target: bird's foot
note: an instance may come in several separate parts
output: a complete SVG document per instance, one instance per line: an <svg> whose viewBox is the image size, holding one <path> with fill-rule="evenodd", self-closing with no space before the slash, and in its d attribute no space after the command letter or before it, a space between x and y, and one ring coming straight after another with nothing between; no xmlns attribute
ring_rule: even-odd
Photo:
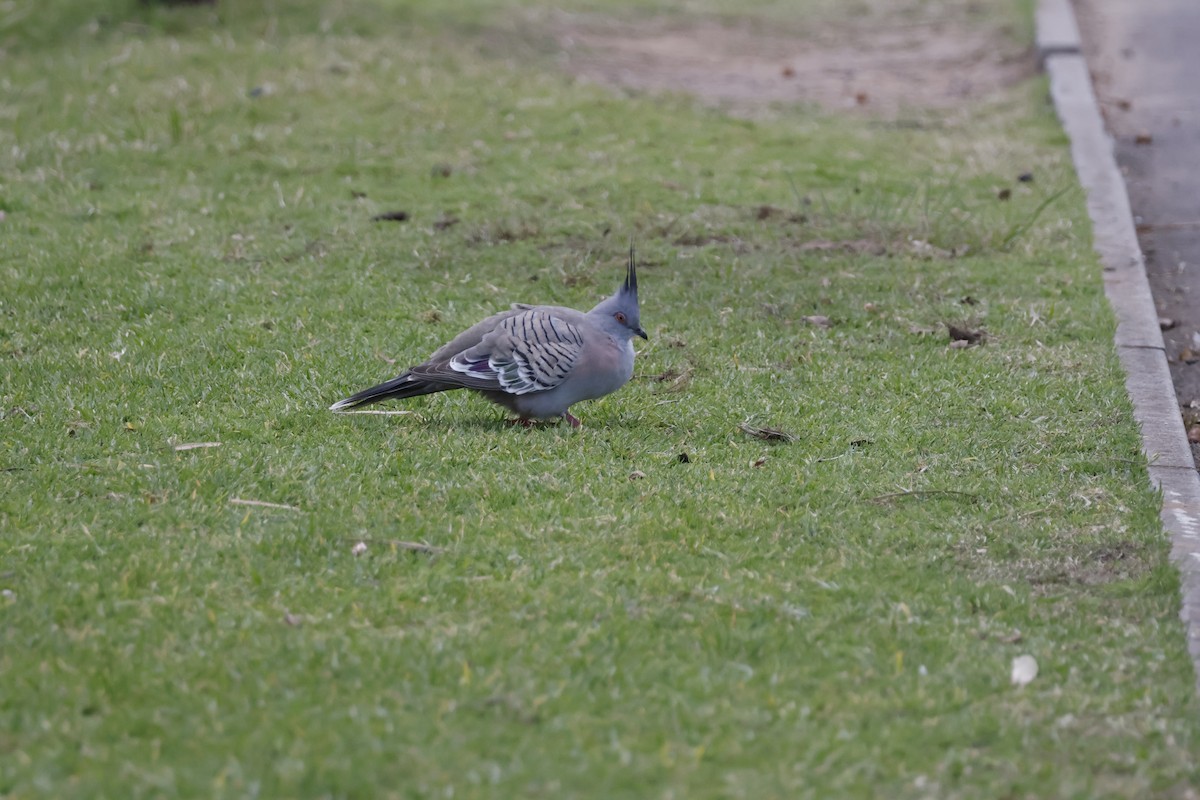
<svg viewBox="0 0 1200 800"><path fill-rule="evenodd" d="M506 424L513 426L518 426L528 428L533 428L541 424L539 420L532 419L524 417L506 420ZM568 413L562 415L572 428L582 428L582 423L578 418Z"/></svg>

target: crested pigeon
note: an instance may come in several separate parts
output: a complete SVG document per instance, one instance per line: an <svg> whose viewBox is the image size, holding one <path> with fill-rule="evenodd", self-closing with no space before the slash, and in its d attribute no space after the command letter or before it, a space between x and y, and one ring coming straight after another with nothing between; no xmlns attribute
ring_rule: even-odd
<svg viewBox="0 0 1200 800"><path fill-rule="evenodd" d="M329 409L339 411L390 399L400 399L457 389L470 389L518 414L520 424L531 425L531 420L563 417L575 428L581 423L568 409L578 401L599 398L615 391L632 379L634 359L632 336L648 338L640 323L634 250L631 244L625 281L613 294L586 313L563 307L514 304L511 309L486 318L436 351L429 359L395 378L334 403Z"/></svg>

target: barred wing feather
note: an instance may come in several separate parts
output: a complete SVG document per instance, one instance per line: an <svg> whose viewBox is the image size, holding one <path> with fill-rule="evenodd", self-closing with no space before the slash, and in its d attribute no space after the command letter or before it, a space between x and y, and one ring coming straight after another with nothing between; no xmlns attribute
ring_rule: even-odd
<svg viewBox="0 0 1200 800"><path fill-rule="evenodd" d="M562 384L576 364L583 347L583 339L578 327L544 310L532 309L503 319L479 344L452 357L448 364L449 368L460 375L464 383L477 386L485 384L510 394L520 395L550 390Z"/></svg>

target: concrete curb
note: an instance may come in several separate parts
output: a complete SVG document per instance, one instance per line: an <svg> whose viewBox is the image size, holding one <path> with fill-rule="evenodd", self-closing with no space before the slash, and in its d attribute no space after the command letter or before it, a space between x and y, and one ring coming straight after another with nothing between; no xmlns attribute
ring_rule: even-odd
<svg viewBox="0 0 1200 800"><path fill-rule="evenodd" d="M1040 62L1044 64L1049 56L1061 54L1080 54L1082 45L1080 35L1073 11L1069 0L1040 0L1036 12L1036 44Z"/></svg>
<svg viewBox="0 0 1200 800"><path fill-rule="evenodd" d="M1075 169L1087 196L1087 206L1093 225L1094 244L1103 266L1105 290L1119 322L1114 341L1126 376L1126 385L1141 432L1152 485L1162 492L1163 504L1160 516L1172 542L1172 561L1180 571L1182 584L1181 615L1200 690L1200 478L1187 441L1167 363L1166 354L1123 179L1094 94L1070 0L1039 0L1036 18L1038 55L1049 76L1052 97L1059 117L1070 140Z"/></svg>

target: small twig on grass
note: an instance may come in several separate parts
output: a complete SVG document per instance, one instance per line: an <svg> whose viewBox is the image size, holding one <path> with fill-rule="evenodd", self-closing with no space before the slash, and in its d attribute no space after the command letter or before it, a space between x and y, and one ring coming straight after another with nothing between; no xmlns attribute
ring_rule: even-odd
<svg viewBox="0 0 1200 800"><path fill-rule="evenodd" d="M971 493L954 490L911 490L884 494L871 498L870 502L882 503L890 500L901 499L912 497L921 497L943 495L954 497L955 496L974 501L980 498L978 494Z"/></svg>
<svg viewBox="0 0 1200 800"><path fill-rule="evenodd" d="M233 505L240 505L280 509L300 512L303 510L298 507L286 504L239 498L230 498L228 502Z"/></svg>
<svg viewBox="0 0 1200 800"><path fill-rule="evenodd" d="M1012 226L998 248L1006 251L1012 243L1032 227L1046 208L1072 188L1068 185L1042 201L1027 219Z"/></svg>
<svg viewBox="0 0 1200 800"><path fill-rule="evenodd" d="M793 177L789 172L786 176L790 187L797 203L797 212L802 212L805 204L803 196L800 193Z"/></svg>
<svg viewBox="0 0 1200 800"><path fill-rule="evenodd" d="M334 413L346 415L356 414L361 415L412 415L414 412L410 410L393 410L371 409L361 410L339 411Z"/></svg>
<svg viewBox="0 0 1200 800"><path fill-rule="evenodd" d="M419 542L414 542L402 540L384 539L372 539L356 537L343 537L342 541L369 545L384 546L389 546L408 551L435 555L445 552L443 548Z"/></svg>
<svg viewBox="0 0 1200 800"><path fill-rule="evenodd" d="M681 218L683 214L678 214L664 227L660 230L660 237L665 238L668 233L672 230Z"/></svg>
<svg viewBox="0 0 1200 800"><path fill-rule="evenodd" d="M792 442L796 439L795 435L779 429L768 427L760 427L752 426L747 421L738 424L738 429L750 436L769 441L777 441Z"/></svg>
<svg viewBox="0 0 1200 800"><path fill-rule="evenodd" d="M1053 509L1047 508L1039 508L1019 513L1008 513L999 515L988 521L989 525L1011 520L1015 520L1023 522L1033 519L1035 517L1049 513Z"/></svg>
<svg viewBox="0 0 1200 800"><path fill-rule="evenodd" d="M186 451L196 449L209 448L213 448L221 446L222 442L195 442L191 443L187 443L174 445L174 451Z"/></svg>

